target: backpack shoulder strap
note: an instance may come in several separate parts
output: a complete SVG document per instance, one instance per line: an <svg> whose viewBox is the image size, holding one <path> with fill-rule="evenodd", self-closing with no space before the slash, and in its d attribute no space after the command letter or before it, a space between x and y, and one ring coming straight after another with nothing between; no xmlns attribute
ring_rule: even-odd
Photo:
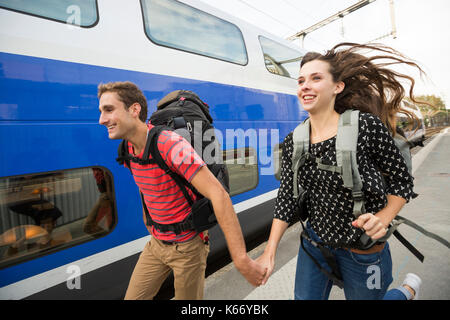
<svg viewBox="0 0 450 320"><path fill-rule="evenodd" d="M309 153L310 129L309 117L307 119L296 127L293 132L293 146L292 165L292 169L294 174L293 181L293 186L294 198L297 199L299 195L298 184L298 172L300 167L304 164L305 160L305 155Z"/></svg>
<svg viewBox="0 0 450 320"><path fill-rule="evenodd" d="M128 144L127 140L122 140L119 145L118 150L118 156L116 159L116 160L119 164L120 165L126 164L128 168L130 168L130 164L131 156L129 155L128 148Z"/></svg>
<svg viewBox="0 0 450 320"><path fill-rule="evenodd" d="M399 134L396 134L393 138L394 141L401 154L404 159L408 169L409 174L412 176L412 158L410 149L412 146L408 139L404 137Z"/></svg>
<svg viewBox="0 0 450 320"><path fill-rule="evenodd" d="M357 145L359 130L359 110L353 110L349 109L340 115L336 140L336 156L337 166L342 168L342 176L344 184L344 187L351 189L354 202L353 215L357 217L365 212L363 195L362 192L362 183L357 164Z"/></svg>
<svg viewBox="0 0 450 320"><path fill-rule="evenodd" d="M160 168L166 172L174 180L181 190L184 196L188 202L191 207L193 204L193 200L190 196L187 190L187 187L191 188L191 184L179 175L170 169L166 162L162 157L160 153L157 145L158 141L158 137L163 130L169 130L171 129L164 126L154 126L150 131L147 138L147 143L144 152L144 156L146 153L152 156L152 158Z"/></svg>
<svg viewBox="0 0 450 320"><path fill-rule="evenodd" d="M152 164L156 162L152 159L149 159L149 142L148 144L149 139L147 139L147 143L142 158L140 158L133 156L129 153L128 146L128 141L126 140L122 140L118 148L118 156L116 160L121 166L125 163L130 170L131 172L131 167L130 163L133 162L143 165Z"/></svg>

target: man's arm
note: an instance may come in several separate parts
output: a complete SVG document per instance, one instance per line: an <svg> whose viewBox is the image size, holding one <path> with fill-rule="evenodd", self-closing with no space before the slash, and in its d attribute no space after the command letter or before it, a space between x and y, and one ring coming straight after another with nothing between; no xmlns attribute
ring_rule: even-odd
<svg viewBox="0 0 450 320"><path fill-rule="evenodd" d="M205 197L209 199L212 203L217 220L225 236L228 248L232 259L236 267L247 280L254 286L259 286L264 278L266 270L253 260L248 257L244 240L238 219L233 207L230 197L221 184L205 165L195 175L191 181L191 184Z"/></svg>

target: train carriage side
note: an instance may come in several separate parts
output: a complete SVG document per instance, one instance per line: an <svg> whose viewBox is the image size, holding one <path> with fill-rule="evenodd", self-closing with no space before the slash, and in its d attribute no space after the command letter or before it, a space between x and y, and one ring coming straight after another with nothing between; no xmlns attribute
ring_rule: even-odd
<svg viewBox="0 0 450 320"><path fill-rule="evenodd" d="M142 222L142 209L137 188L129 172L115 162L118 141L109 140L105 129L98 124L97 85L111 81L132 81L142 89L149 103L149 113L155 110L156 102L171 90L186 89L198 93L210 106L214 124L222 138L223 155L230 171L232 200L248 242L271 223L273 203L279 183L274 176L273 150L304 116L295 94L299 51L282 40L214 9L199 1L152 0L130 1L107 0L61 1L56 6L45 0L34 1L29 4L0 0L0 147L3 151L0 160L0 299L45 298L121 298L137 258L149 236ZM211 232L212 243L209 263L226 253L225 243L219 227L215 227Z"/></svg>

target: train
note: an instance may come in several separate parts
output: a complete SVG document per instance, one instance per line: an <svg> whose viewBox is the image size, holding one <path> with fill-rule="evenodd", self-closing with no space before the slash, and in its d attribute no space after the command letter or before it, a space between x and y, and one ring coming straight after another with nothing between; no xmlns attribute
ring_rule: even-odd
<svg viewBox="0 0 450 320"><path fill-rule="evenodd" d="M155 111L157 102L169 92L180 89L195 91L209 106L215 129L222 134L221 148L230 176L230 195L249 248L262 232L270 228L279 182L275 174L279 167L280 143L307 115L296 97L299 64L304 51L294 44L197 0L98 0L20 1L0 0L0 147L3 151L0 157L0 299L123 299L133 268L139 255L150 236L142 220L142 206L137 188L129 171L115 161L120 140L108 140L106 129L98 123L99 117L97 90L98 84L116 81L132 81L141 88L148 101L150 114ZM211 248L208 260L208 271L229 255L220 226L210 229Z"/></svg>
<svg viewBox="0 0 450 320"><path fill-rule="evenodd" d="M397 113L397 128L403 131L404 136L414 145L420 145L425 139L426 129L423 116L418 106L411 102L403 98L401 105L402 110L406 110L410 114L415 116L416 120L414 121L404 113L401 112Z"/></svg>

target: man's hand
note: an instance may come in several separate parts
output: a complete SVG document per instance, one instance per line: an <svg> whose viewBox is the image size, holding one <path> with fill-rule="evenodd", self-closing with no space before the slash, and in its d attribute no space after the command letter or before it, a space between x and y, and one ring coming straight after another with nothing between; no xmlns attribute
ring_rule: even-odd
<svg viewBox="0 0 450 320"><path fill-rule="evenodd" d="M191 182L192 184L202 195L211 200L217 220L224 234L231 257L236 267L243 276L254 286L260 286L263 280L266 270L255 261L248 257L244 239L237 216L234 210L230 197L216 178L205 165L196 173Z"/></svg>

